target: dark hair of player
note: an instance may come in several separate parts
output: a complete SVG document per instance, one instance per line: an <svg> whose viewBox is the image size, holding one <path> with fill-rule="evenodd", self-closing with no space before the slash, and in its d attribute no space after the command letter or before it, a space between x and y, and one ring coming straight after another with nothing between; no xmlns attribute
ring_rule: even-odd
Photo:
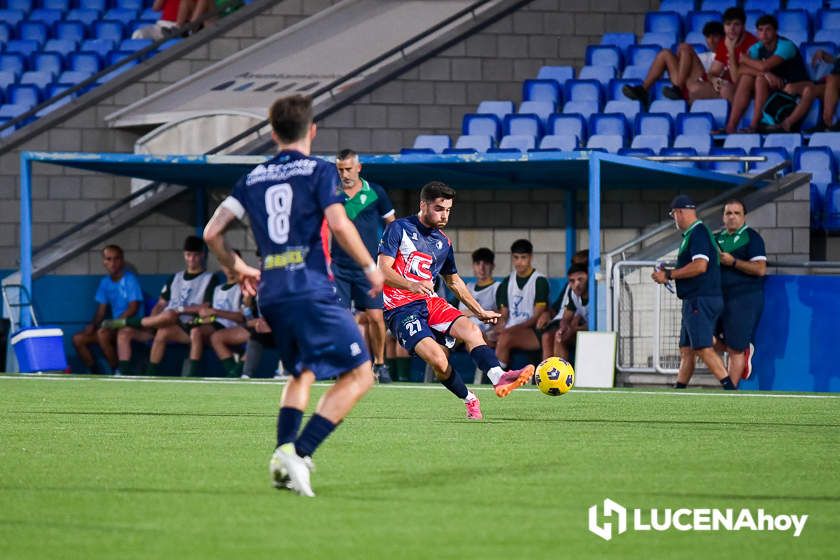
<svg viewBox="0 0 840 560"><path fill-rule="evenodd" d="M308 131L314 117L311 97L299 94L278 98L269 109L269 118L273 131L282 143L292 143L302 139Z"/></svg>
<svg viewBox="0 0 840 560"><path fill-rule="evenodd" d="M731 7L724 11L723 15L722 20L725 23L735 20L740 21L743 25L746 21L746 15L744 9L740 7L735 6Z"/></svg>
<svg viewBox="0 0 840 560"><path fill-rule="evenodd" d="M117 252L120 258L123 258L124 254L123 250L119 245L113 244L108 244L102 250L103 254L103 256L106 251L113 251Z"/></svg>
<svg viewBox="0 0 840 560"><path fill-rule="evenodd" d="M439 181L433 181L424 185L421 190L420 196L422 201L430 203L440 198L449 200L455 198L455 190L444 183Z"/></svg>
<svg viewBox="0 0 840 560"><path fill-rule="evenodd" d="M722 23L718 21L708 21L702 29L702 33L705 38L711 35L725 36L725 32Z"/></svg>
<svg viewBox="0 0 840 560"><path fill-rule="evenodd" d="M519 239L514 241L510 248L511 253L522 254L533 254L533 245L529 240L525 239Z"/></svg>
<svg viewBox="0 0 840 560"><path fill-rule="evenodd" d="M476 250L472 253L472 263L485 262L494 264L495 256L494 252L490 248L483 247Z"/></svg>
<svg viewBox="0 0 840 560"><path fill-rule="evenodd" d="M756 29L766 25L770 25L774 30L778 30L778 20L774 16L769 14L765 14L758 18L756 22Z"/></svg>

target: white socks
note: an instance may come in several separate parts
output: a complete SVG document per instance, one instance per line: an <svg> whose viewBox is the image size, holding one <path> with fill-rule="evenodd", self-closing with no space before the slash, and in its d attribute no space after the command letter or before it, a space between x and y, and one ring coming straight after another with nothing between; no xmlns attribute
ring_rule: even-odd
<svg viewBox="0 0 840 560"><path fill-rule="evenodd" d="M497 385L500 379L504 372L504 368L497 366L490 369L487 373L488 378L490 379L493 385Z"/></svg>
<svg viewBox="0 0 840 560"><path fill-rule="evenodd" d="M468 403L472 401L477 399L476 395L471 391L468 391L468 394L464 400L465 403Z"/></svg>

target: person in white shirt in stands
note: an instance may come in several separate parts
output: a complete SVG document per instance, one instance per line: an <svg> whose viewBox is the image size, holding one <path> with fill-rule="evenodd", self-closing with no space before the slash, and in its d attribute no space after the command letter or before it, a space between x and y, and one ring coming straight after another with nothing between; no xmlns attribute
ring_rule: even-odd
<svg viewBox="0 0 840 560"><path fill-rule="evenodd" d="M490 248L482 247L472 252L472 262L473 270L476 280L467 284L468 290L484 309L497 311L496 297L499 284L493 277L495 254ZM493 325L482 322L475 317L471 317L481 331L487 343L491 348L495 346L496 336ZM471 316L471 311L461 302L458 309L467 316Z"/></svg>
<svg viewBox="0 0 840 560"><path fill-rule="evenodd" d="M651 66L642 85L635 86L627 85L623 86L622 91L627 98L640 101L644 106L649 105L650 97L650 90L667 70L672 85L663 88L663 95L668 98L676 100L706 98L712 97L710 90L705 96L695 91L693 84L707 80L707 74L715 58L716 50L724 35L724 28L722 23L717 21L710 21L705 24L702 31L706 42L707 52L697 53L694 47L687 43L680 43L676 55L668 49L663 49L659 52Z"/></svg>

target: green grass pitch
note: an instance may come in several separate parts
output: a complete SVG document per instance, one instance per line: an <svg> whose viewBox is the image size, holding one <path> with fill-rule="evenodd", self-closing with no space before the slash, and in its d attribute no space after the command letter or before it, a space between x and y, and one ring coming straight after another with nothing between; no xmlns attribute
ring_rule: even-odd
<svg viewBox="0 0 840 560"><path fill-rule="evenodd" d="M576 390L554 399L529 388L500 401L486 388L478 389L486 419L480 423L465 420L463 404L439 386L376 386L316 454L313 487L318 497L310 500L270 488L267 465L273 446L279 383L4 377L0 386L0 558L123 558L337 558L437 559L630 558L837 558L835 537L840 518L840 398L782 398L702 392ZM789 532L628 532L605 541L588 531L587 510L607 498L639 508L762 508L771 513L809 514L807 525L798 539ZM325 388L318 386L311 407Z"/></svg>

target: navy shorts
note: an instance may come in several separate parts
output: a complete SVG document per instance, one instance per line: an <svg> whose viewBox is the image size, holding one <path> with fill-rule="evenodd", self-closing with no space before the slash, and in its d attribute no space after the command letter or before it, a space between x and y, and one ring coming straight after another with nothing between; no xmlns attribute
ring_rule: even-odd
<svg viewBox="0 0 840 560"><path fill-rule="evenodd" d="M732 295L723 298L724 306L718 324L716 335L730 348L739 352L745 351L753 340L756 329L763 310L764 302L763 292L758 291Z"/></svg>
<svg viewBox="0 0 840 560"><path fill-rule="evenodd" d="M384 318L391 333L408 352L413 353L415 346L423 339L429 337L435 339L439 344L444 345L451 349L455 344L455 339L448 334L453 322L464 315L441 297L433 297L412 302L394 309L385 311Z"/></svg>
<svg viewBox="0 0 840 560"><path fill-rule="evenodd" d="M364 273L358 269L351 270L341 267L333 266L334 281L336 288L336 293L343 306L350 310L352 302L356 310L360 311L370 309L383 309L383 297L382 292L373 297L368 294L371 286Z"/></svg>
<svg viewBox="0 0 840 560"><path fill-rule="evenodd" d="M694 349L700 349L713 346L713 338L718 320L723 309L723 298L719 296L699 296L682 300L682 322L679 344L680 348L687 347Z"/></svg>
<svg viewBox="0 0 840 560"><path fill-rule="evenodd" d="M270 326L285 369L297 378L303 370L312 370L318 380L335 377L359 366L370 359L366 345L352 316L332 295L317 295L306 299L296 299L260 306L260 312Z"/></svg>

